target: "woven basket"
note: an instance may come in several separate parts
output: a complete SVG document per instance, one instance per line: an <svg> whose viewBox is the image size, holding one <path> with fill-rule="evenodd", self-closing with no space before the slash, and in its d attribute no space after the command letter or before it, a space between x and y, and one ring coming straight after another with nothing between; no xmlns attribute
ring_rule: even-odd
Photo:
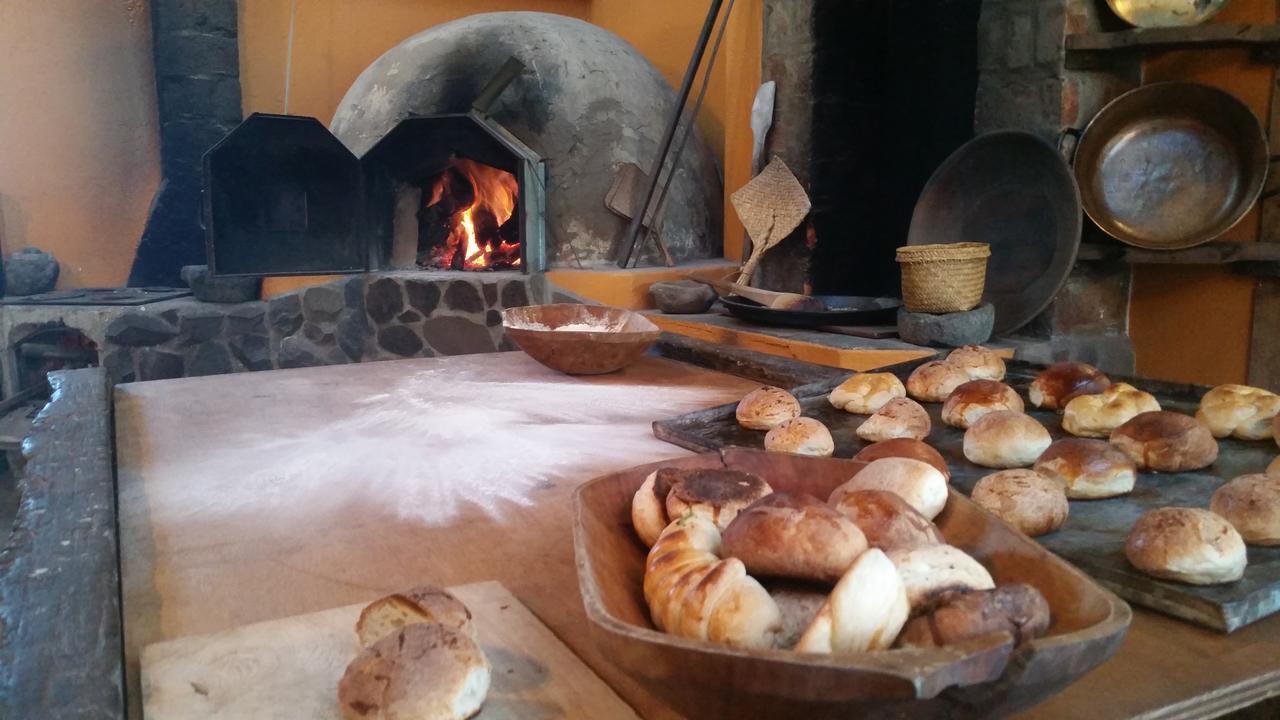
<svg viewBox="0 0 1280 720"><path fill-rule="evenodd" d="M984 291L987 262L990 255L990 246L984 243L955 243L951 244L916 245L897 248L896 260L901 266L903 302L909 312L937 313L961 312L971 310L980 303Z"/></svg>

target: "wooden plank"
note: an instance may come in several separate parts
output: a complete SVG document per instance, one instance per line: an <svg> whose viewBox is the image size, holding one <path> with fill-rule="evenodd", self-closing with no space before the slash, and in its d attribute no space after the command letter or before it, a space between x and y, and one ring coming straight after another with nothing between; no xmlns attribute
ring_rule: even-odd
<svg viewBox="0 0 1280 720"><path fill-rule="evenodd" d="M1260 277L1255 286L1248 371L1248 384L1280 391L1280 277ZM1280 195L1271 194L1260 201L1260 245L1280 249ZM1272 70L1272 88L1267 129L1271 156L1280 155L1280 64ZM1276 9L1280 14L1280 1Z"/></svg>
<svg viewBox="0 0 1280 720"><path fill-rule="evenodd" d="M33 424L28 462L18 484L22 500L7 547L0 556L0 718L121 718L124 712L115 490L113 481L110 396L105 371L94 368L49 374L53 395Z"/></svg>
<svg viewBox="0 0 1280 720"><path fill-rule="evenodd" d="M1189 27L1151 28L1138 28L1113 32L1093 32L1071 33L1065 36L1065 48L1068 53L1093 53L1126 50L1150 50L1201 49L1231 47L1269 47L1280 45L1280 25L1273 25L1211 23Z"/></svg>
<svg viewBox="0 0 1280 720"><path fill-rule="evenodd" d="M347 665L360 651L353 630L365 602L315 613L268 621L208 635L188 637L147 646L141 659L144 713L147 720L210 720L222 718L241 720L272 720L286 711L290 716L312 720L342 720L336 689ZM637 718L632 710L499 582L483 582L449 588L470 609L481 646L492 667L492 682L485 705L475 720L521 720L532 717L596 718ZM247 673L244 668L262 668L270 671Z"/></svg>
<svg viewBox="0 0 1280 720"><path fill-rule="evenodd" d="M1120 261L1136 264L1167 264L1212 265L1240 263L1280 263L1280 244L1260 243L1252 241L1244 242L1215 241L1204 245L1178 250L1160 251L1117 245L1082 244L1079 259L1093 261L1097 260ZM1280 235L1274 239L1280 240Z"/></svg>

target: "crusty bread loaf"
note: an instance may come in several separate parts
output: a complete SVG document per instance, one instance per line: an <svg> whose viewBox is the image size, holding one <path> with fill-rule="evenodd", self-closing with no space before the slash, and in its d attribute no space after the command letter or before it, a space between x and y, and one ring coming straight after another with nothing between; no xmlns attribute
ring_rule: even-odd
<svg viewBox="0 0 1280 720"><path fill-rule="evenodd" d="M1113 430L1140 413L1160 410L1159 404L1154 396L1125 383L1115 383L1099 394L1079 395L1068 402L1064 410L1062 425L1067 432L1080 437L1107 438Z"/></svg>
<svg viewBox="0 0 1280 720"><path fill-rule="evenodd" d="M1063 487L1030 469L1006 470L983 477L975 484L971 494L971 500L1026 535L1034 537L1056 531L1067 520L1069 505Z"/></svg>
<svg viewBox="0 0 1280 720"><path fill-rule="evenodd" d="M751 473L727 469L702 469L684 470L673 468L663 468L658 471L655 483L656 492L661 495L665 494L665 506L668 520L674 520L688 513L701 514L713 521L720 529L726 528L740 510L772 492L772 488L764 481Z"/></svg>
<svg viewBox="0 0 1280 720"><path fill-rule="evenodd" d="M945 543L945 539L937 527L898 495L887 490L860 490L833 495L831 505L851 520L861 530L869 545L889 552Z"/></svg>
<svg viewBox="0 0 1280 720"><path fill-rule="evenodd" d="M1204 424L1189 416L1167 411L1156 411L1139 414L1113 431L1110 438L1111 443L1127 454L1140 468L1168 472L1177 472L1202 469L1216 461L1219 452L1218 443Z"/></svg>
<svg viewBox="0 0 1280 720"><path fill-rule="evenodd" d="M972 379L964 369L952 363L944 361L931 361L918 366L908 377L906 388L910 397L920 402L943 402L956 387Z"/></svg>
<svg viewBox="0 0 1280 720"><path fill-rule="evenodd" d="M829 597L794 648L798 653L847 654L890 648L910 614L904 586L893 564L880 549L870 549L859 557L835 586Z"/></svg>
<svg viewBox="0 0 1280 720"><path fill-rule="evenodd" d="M984 415L991 412L1002 411L1024 412L1025 405L1014 389L1003 383L993 380L980 379L965 383L956 388L943 404L942 417L944 423L951 426L966 429Z"/></svg>
<svg viewBox="0 0 1280 720"><path fill-rule="evenodd" d="M666 508L666 494L670 488L664 484L663 492L659 494L656 482L659 470L647 475L645 480L632 498L631 511L632 523L637 535L647 547L651 547L668 523Z"/></svg>
<svg viewBox="0 0 1280 720"><path fill-rule="evenodd" d="M744 563L748 572L758 576L785 577L833 583L839 579L858 556L868 548L867 541L858 526L838 511L812 496L773 493L743 510L723 533L721 554L726 557L736 557Z"/></svg>
<svg viewBox="0 0 1280 720"><path fill-rule="evenodd" d="M857 373L845 380L829 394L829 401L834 407L856 414L873 414L892 399L905 397L906 391L901 381L891 373Z"/></svg>
<svg viewBox="0 0 1280 720"><path fill-rule="evenodd" d="M927 614L916 617L907 623L898 639L898 645L905 647L938 647L955 644L1001 632L1010 632L1016 647L1042 636L1047 632L1051 619L1049 604L1039 591L1029 585L1012 584L1001 586L992 590L953 594L947 597Z"/></svg>
<svg viewBox="0 0 1280 720"><path fill-rule="evenodd" d="M941 472L946 480L950 481L951 474L948 466L941 454L929 444L920 440L909 438L898 438L874 443L863 448L853 456L853 460L869 463L879 459L890 457L903 457L923 461L933 466Z"/></svg>
<svg viewBox="0 0 1280 720"><path fill-rule="evenodd" d="M1032 417L1021 412L998 411L984 414L966 430L963 440L963 453L969 461L985 467L998 468L1024 467L1032 464L1053 442L1047 429Z"/></svg>
<svg viewBox="0 0 1280 720"><path fill-rule="evenodd" d="M1125 547L1126 558L1135 568L1154 577L1199 585L1220 584L1241 579L1247 562L1245 544L1241 536L1226 519L1210 511L1197 508L1168 507L1150 511L1141 516L1129 533Z"/></svg>
<svg viewBox="0 0 1280 720"><path fill-rule="evenodd" d="M738 423L744 427L757 430L769 430L783 422L800 416L802 411L798 400L788 392L780 388L765 386L747 393L738 404L735 415Z"/></svg>
<svg viewBox="0 0 1280 720"><path fill-rule="evenodd" d="M1055 363L1040 373L1031 383L1028 392L1028 398L1035 407L1056 410L1064 409L1067 403L1076 396L1100 393L1110 386L1111 380L1098 369L1089 364L1076 362Z"/></svg>
<svg viewBox="0 0 1280 720"><path fill-rule="evenodd" d="M1136 465L1130 457L1106 441L1081 438L1068 438L1054 442L1039 458L1034 465L1034 470L1046 478L1056 481L1063 486L1068 499L1092 499L1113 497L1125 494L1133 490L1136 480Z"/></svg>
<svg viewBox="0 0 1280 720"><path fill-rule="evenodd" d="M828 428L818 420L806 417L798 417L785 421L767 432L764 441L765 450L773 452L782 452L822 457L830 457L834 451L834 441Z"/></svg>
<svg viewBox="0 0 1280 720"><path fill-rule="evenodd" d="M1258 388L1234 384L1225 384L1213 388L1203 396L1195 417L1207 426L1216 439L1231 436L1245 440L1261 440L1273 437L1274 433L1273 423L1280 414L1280 395Z"/></svg>
<svg viewBox="0 0 1280 720"><path fill-rule="evenodd" d="M940 544L911 549L896 550L887 554L897 569L905 587L908 601L913 613L943 594L958 591L987 590L995 587L992 577L985 567L975 559L960 549L946 544Z"/></svg>
<svg viewBox="0 0 1280 720"><path fill-rule="evenodd" d="M1240 534L1248 544L1265 546L1280 545L1280 476L1261 474L1251 474L1238 477L1222 485L1211 496L1210 510L1226 519Z"/></svg>
<svg viewBox="0 0 1280 720"><path fill-rule="evenodd" d="M871 462L846 482L834 490L827 502L837 507L845 494L861 490L884 490L896 493L927 519L931 520L941 513L947 502L949 489L945 479L937 469L925 462L908 458L890 457Z"/></svg>
<svg viewBox="0 0 1280 720"><path fill-rule="evenodd" d="M479 646L465 634L438 624L410 624L381 639L361 652L348 666L338 686L339 704L345 720L466 720L479 712L490 687L490 666Z"/></svg>
<svg viewBox="0 0 1280 720"><path fill-rule="evenodd" d="M389 595L379 599L366 606L359 616L355 628L360 645L367 648L388 635L407 625L417 623L429 623L440 624L463 633L475 640L475 629L471 621L471 614L464 604L446 590L437 587L421 586L402 592Z"/></svg>
<svg viewBox="0 0 1280 720"><path fill-rule="evenodd" d="M948 354L946 361L959 367L967 373L971 379L1003 380L1006 370L1003 359L995 352L985 347L976 345L966 345L955 349Z"/></svg>
<svg viewBox="0 0 1280 720"><path fill-rule="evenodd" d="M903 438L922 439L928 436L931 429L931 422L928 412L918 403L906 397L892 399L872 415L857 428L856 433L859 438L871 442L879 442L892 439Z"/></svg>

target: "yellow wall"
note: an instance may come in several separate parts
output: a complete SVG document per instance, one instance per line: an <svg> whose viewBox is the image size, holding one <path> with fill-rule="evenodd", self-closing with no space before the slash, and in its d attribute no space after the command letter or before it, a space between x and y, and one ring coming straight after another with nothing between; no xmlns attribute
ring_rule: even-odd
<svg viewBox="0 0 1280 720"><path fill-rule="evenodd" d="M1248 369L1254 281L1219 266L1136 266L1134 273L1130 327L1140 375L1172 380L1212 384L1245 381ZM1144 66L1145 81L1180 80L1199 82L1222 88L1247 103L1263 122L1269 117L1272 68L1250 62L1246 51L1217 51L1211 54L1185 52L1167 53L1149 60ZM1214 21L1230 23L1270 23L1276 20L1275 3L1270 0L1234 0ZM1254 210L1223 239L1237 241L1257 241L1259 232L1258 211Z"/></svg>
<svg viewBox="0 0 1280 720"><path fill-rule="evenodd" d="M38 2L0 2L0 47L5 55L0 64L0 236L5 254L30 245L53 253L62 263L60 287L124 285L159 177L158 139L148 9L145 0L102 1L42 0Z"/></svg>

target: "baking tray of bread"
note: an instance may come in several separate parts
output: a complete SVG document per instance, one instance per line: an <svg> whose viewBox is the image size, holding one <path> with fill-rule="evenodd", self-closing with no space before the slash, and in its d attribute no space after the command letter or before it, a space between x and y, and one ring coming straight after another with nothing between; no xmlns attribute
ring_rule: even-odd
<svg viewBox="0 0 1280 720"><path fill-rule="evenodd" d="M850 485L849 478L870 465L863 461L730 449L622 470L584 483L574 495L574 546L583 601L600 653L686 717L776 718L1005 717L1048 698L1109 658L1119 647L1132 615L1126 604L1078 570L1004 524L949 487L940 471L930 468L909 497Z"/></svg>
<svg viewBox="0 0 1280 720"><path fill-rule="evenodd" d="M698 452L733 447L844 457L931 453L949 472L953 486L1133 603L1226 633L1280 611L1280 461L1275 437L1280 397L1263 390L1230 384L1216 388L1104 374L1082 363L1061 363L1050 367L1014 360L1005 362L980 348L961 348L946 356L927 358L786 391L761 387L743 401L654 422L654 434L661 439Z"/></svg>

